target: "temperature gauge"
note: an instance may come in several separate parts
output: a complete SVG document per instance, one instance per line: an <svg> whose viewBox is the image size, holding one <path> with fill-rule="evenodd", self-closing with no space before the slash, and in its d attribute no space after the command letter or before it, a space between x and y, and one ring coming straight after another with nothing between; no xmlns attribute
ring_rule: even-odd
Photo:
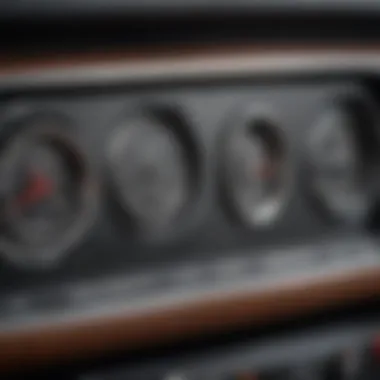
<svg viewBox="0 0 380 380"><path fill-rule="evenodd" d="M87 229L94 216L95 204L95 186L88 165L76 143L60 127L66 126L60 118L37 117L23 122L18 132L8 140L2 151L0 168L1 184L0 191L1 201L0 250L11 260L23 264L37 264L52 263L75 243Z"/></svg>

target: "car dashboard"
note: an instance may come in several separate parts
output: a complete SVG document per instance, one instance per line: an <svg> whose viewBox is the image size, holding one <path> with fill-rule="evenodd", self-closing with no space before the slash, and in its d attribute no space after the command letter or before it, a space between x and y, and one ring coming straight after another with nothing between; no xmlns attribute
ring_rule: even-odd
<svg viewBox="0 0 380 380"><path fill-rule="evenodd" d="M376 10L365 3L341 7L310 2L309 6L232 3L152 4L86 2L49 4L38 2L0 5L4 43L0 57L0 351L0 367L6 376L47 374L54 377L88 379L196 379L201 378L276 379L375 379L379 371L378 330L380 194L380 132L379 128L380 68Z"/></svg>

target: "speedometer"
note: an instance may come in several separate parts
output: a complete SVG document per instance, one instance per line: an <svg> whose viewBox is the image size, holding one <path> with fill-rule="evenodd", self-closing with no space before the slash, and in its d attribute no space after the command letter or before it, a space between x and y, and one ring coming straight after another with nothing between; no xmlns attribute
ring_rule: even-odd
<svg viewBox="0 0 380 380"><path fill-rule="evenodd" d="M69 133L68 121L56 115L52 116L35 115L15 123L16 131L5 143L1 153L0 174L1 217L0 234L0 249L5 256L20 264L38 265L55 262L58 258L69 250L88 228L93 220L96 207L96 187L95 182L83 153Z"/></svg>

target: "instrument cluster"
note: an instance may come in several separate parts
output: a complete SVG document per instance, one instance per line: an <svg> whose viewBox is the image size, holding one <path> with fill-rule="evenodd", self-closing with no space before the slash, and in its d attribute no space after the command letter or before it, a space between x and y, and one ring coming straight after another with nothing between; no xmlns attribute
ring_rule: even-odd
<svg viewBox="0 0 380 380"><path fill-rule="evenodd" d="M49 96L45 94L3 102L1 124L0 169L0 252L4 261L22 270L65 271L66 261L73 262L82 249L89 251L80 264L101 254L98 269L118 250L112 265L160 260L165 257L189 257L197 252L213 251L214 247L259 246L305 237L366 230L379 195L379 135L376 103L360 85L327 82L276 86L259 84L201 87L196 90L178 86L165 88L162 94L153 90L146 96L137 91L125 97L116 92L104 95ZM82 245L89 243L97 254Z"/></svg>

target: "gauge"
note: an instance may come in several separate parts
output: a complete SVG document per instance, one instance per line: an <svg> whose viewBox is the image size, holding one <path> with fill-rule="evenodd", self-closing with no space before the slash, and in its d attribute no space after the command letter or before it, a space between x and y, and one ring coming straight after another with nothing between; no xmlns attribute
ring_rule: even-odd
<svg viewBox="0 0 380 380"><path fill-rule="evenodd" d="M284 204L284 197L289 177L287 168L285 147L281 132L273 121L259 115L250 115L227 136L223 153L223 176L224 188L233 211L249 226L262 226L270 224L275 220Z"/></svg>
<svg viewBox="0 0 380 380"><path fill-rule="evenodd" d="M189 199L191 187L191 164L188 159L187 149L179 134L175 130L176 125L171 125L170 121L153 112L141 114L126 119L117 126L108 143L107 153L114 184L119 202L134 224L139 230L149 233L156 231L161 231L174 222L180 214Z"/></svg>
<svg viewBox="0 0 380 380"><path fill-rule="evenodd" d="M1 216L0 223L0 249L9 258L22 264L38 264L53 263L79 239L94 219L96 186L85 158L73 139L69 137L65 123L62 118L37 116L18 123L20 128L4 145L1 153L0 176Z"/></svg>
<svg viewBox="0 0 380 380"><path fill-rule="evenodd" d="M367 214L370 201L369 186L366 176L368 172L372 141L371 132L373 126L366 113L368 111L354 103L336 103L322 113L314 125L310 137L310 142L308 152L311 164L312 184L313 192L332 214L339 219L349 222L361 222Z"/></svg>

